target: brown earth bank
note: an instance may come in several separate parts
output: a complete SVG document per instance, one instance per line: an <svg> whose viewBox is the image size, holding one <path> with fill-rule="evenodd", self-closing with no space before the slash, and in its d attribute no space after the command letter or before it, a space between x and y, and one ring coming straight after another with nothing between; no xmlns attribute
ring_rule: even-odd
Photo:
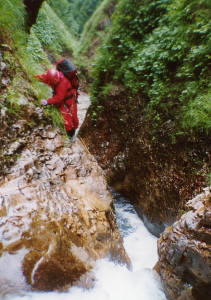
<svg viewBox="0 0 211 300"><path fill-rule="evenodd" d="M199 195L195 198L187 203L187 208L189 211L182 216L177 222L165 230L158 242L159 261L155 268L161 276L166 293L169 300L207 300L211 298L211 194L210 189L206 189L205 192Z"/></svg>
<svg viewBox="0 0 211 300"><path fill-rule="evenodd" d="M118 190L126 194L135 206L140 216L142 216L149 230L154 234L158 236L164 229L167 225L172 223L180 214L184 207L185 203L195 195L201 191L206 184L206 175L208 172L210 164L210 148L211 142L206 135L202 133L197 136L193 135L182 137L177 137L176 143L172 143L169 139L169 134L171 131L171 124L163 124L159 131L159 135L154 139L152 135L152 131L153 125L146 121L142 115L139 106L141 99L129 100L125 95L121 87L116 90L112 91L111 95L104 101L100 102L101 110L97 117L92 113L97 110L91 106L85 122L81 131L81 135L85 141L90 151L96 158L98 162L106 172L110 182Z"/></svg>

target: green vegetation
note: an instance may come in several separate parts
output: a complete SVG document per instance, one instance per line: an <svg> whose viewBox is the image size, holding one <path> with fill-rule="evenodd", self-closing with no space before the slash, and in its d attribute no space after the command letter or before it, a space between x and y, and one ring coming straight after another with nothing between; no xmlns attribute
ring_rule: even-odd
<svg viewBox="0 0 211 300"><path fill-rule="evenodd" d="M39 99L45 98L51 95L50 89L45 85L37 81L34 77L35 74L43 73L47 68L52 67L47 55L51 54L55 60L63 54L71 55L76 44L74 39L66 26L51 7L46 2L41 9L38 18L37 24L31 30L30 36L27 34L25 28L25 10L21 0L9 0L0 2L0 9L1 13L0 18L1 29L0 38L6 44L3 53L3 60L8 63L11 81L8 87L1 95L1 106L7 106L8 112L18 115L21 111L21 105L33 101L34 104L39 105ZM55 124L63 128L63 123L57 111L54 107L49 107L45 109L47 116L50 116Z"/></svg>
<svg viewBox="0 0 211 300"><path fill-rule="evenodd" d="M59 0L61 1L53 0L47 0L47 1L59 17L65 24L68 28L69 31L74 35L78 36L82 33L84 26L89 19L95 11L96 9L103 0Z"/></svg>
<svg viewBox="0 0 211 300"><path fill-rule="evenodd" d="M142 0L121 0L113 17L113 25L109 35L101 50L93 76L96 80L93 86L93 99L95 103L107 101L110 92L105 93L104 85L124 86L125 94L131 107L134 106L134 110L140 109L140 117L150 124L152 138L159 136L162 130L174 143L178 136L189 134L193 132L207 134L211 127L211 107L210 103L211 87L211 3L207 0ZM137 98L143 99L138 103Z"/></svg>
<svg viewBox="0 0 211 300"><path fill-rule="evenodd" d="M71 3L72 16L76 21L78 25L78 32L81 33L85 24L91 16L99 4L102 0L69 0Z"/></svg>
<svg viewBox="0 0 211 300"><path fill-rule="evenodd" d="M58 0L60 1L54 0L48 0L48 4L49 3L51 8L55 11L59 18L64 22L67 27L69 32L70 32L74 35L77 35L79 30L79 26L76 18L75 19L72 12L73 10L72 6L73 4L73 0L67 1L69 0Z"/></svg>
<svg viewBox="0 0 211 300"><path fill-rule="evenodd" d="M80 41L81 41L79 46L78 55L85 55L89 58L93 56L95 59L96 53L96 48L100 46L107 33L108 29L109 27L110 29L111 21L111 17L115 7L117 0L104 0L98 7L95 11L94 13L85 25L84 29L82 33Z"/></svg>
<svg viewBox="0 0 211 300"><path fill-rule="evenodd" d="M63 22L50 6L46 2L40 11L36 25L33 28L33 30L40 41L44 49L51 53L55 57L56 57L65 53L72 54L76 46L76 42L66 26Z"/></svg>
<svg viewBox="0 0 211 300"><path fill-rule="evenodd" d="M0 7L1 13L0 18L0 22L2 30L1 35L1 39L6 40L9 45L9 49L15 49L11 50L5 51L4 55L4 59L12 69L12 82L8 89L7 98L12 102L18 102L17 99L22 97L28 88L27 80L31 81L31 87L34 97L44 97L48 89L39 83L34 78L34 74L43 72L42 64L50 66L49 62L45 53L43 50L39 41L33 34L29 37L25 31L25 20L24 22L25 10L20 0L12 1L8 0L0 3Z"/></svg>

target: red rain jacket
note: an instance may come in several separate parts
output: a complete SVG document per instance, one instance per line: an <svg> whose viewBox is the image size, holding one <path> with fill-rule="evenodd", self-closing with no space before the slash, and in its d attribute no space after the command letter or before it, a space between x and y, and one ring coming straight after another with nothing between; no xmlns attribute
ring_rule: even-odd
<svg viewBox="0 0 211 300"><path fill-rule="evenodd" d="M66 130L69 131L72 129L76 129L78 127L79 123L77 113L77 89L73 88L70 81L63 74L63 73L54 69L49 69L46 73L39 75L36 76L39 80L47 84L52 87L54 93L53 97L52 97L47 100L48 104L52 104L57 106L61 113L63 117Z"/></svg>

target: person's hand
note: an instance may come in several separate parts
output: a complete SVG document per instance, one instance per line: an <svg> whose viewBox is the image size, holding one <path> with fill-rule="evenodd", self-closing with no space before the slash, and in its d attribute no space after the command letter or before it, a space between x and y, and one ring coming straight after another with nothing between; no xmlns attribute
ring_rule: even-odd
<svg viewBox="0 0 211 300"><path fill-rule="evenodd" d="M35 77L35 78L41 81L42 77L42 75L41 74L37 74L33 76Z"/></svg>
<svg viewBox="0 0 211 300"><path fill-rule="evenodd" d="M47 100L43 99L42 101L41 99L41 104L45 106L46 105L48 104Z"/></svg>

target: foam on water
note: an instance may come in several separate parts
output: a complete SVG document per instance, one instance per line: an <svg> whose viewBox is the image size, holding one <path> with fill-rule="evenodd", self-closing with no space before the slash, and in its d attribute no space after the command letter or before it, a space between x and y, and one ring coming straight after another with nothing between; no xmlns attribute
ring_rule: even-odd
<svg viewBox="0 0 211 300"><path fill-rule="evenodd" d="M157 239L148 232L143 223L139 218L132 207L127 201L127 200L115 193L116 200L116 210L119 227L124 239L124 245L133 265L132 271L130 271L124 266L116 264L106 259L99 260L94 271L97 280L93 289L87 290L75 287L64 293L53 292L47 293L29 293L23 296L14 296L6 299L19 300L103 300L164 300L166 299L161 287L159 280L156 273L152 269L157 260Z"/></svg>
<svg viewBox="0 0 211 300"><path fill-rule="evenodd" d="M144 268L153 268L158 259L157 250L157 238L151 234L149 232L146 228L141 219L139 218L132 205L123 197L118 196L118 194L115 194L117 199L115 207L116 207L117 220L121 233L124 238L124 245L127 252L132 262L133 266L133 272Z"/></svg>

